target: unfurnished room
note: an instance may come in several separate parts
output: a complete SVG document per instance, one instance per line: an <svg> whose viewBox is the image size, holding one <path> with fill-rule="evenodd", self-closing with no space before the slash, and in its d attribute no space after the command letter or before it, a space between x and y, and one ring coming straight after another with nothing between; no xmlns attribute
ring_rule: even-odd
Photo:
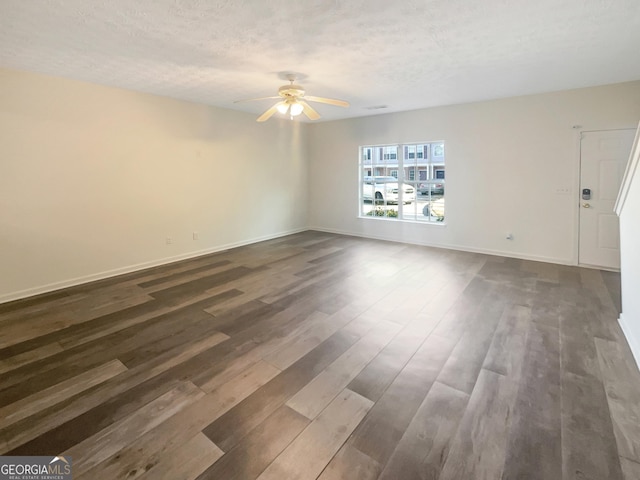
<svg viewBox="0 0 640 480"><path fill-rule="evenodd" d="M640 480L640 3L636 0L445 1L281 0L1 0L0 5L0 480L241 480Z"/></svg>

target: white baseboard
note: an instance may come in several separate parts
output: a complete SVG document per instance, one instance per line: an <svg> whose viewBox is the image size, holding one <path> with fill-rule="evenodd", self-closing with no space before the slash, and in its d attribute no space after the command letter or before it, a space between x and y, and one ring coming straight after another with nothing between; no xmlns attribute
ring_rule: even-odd
<svg viewBox="0 0 640 480"><path fill-rule="evenodd" d="M338 229L330 229L322 227L309 227L308 230L314 230L324 232L381 240L438 248L460 251L483 254L527 260L564 265L576 266L576 264L570 260L550 257L522 254L515 252L484 249L468 246L448 244L437 244L426 242L420 242L394 238L390 236L366 234L355 232L336 230Z"/></svg>
<svg viewBox="0 0 640 480"><path fill-rule="evenodd" d="M618 322L621 328L629 346L631 350L637 365L640 370L640 345L639 340L633 337L631 330L628 326L625 319L624 315L621 313L619 317Z"/></svg>
<svg viewBox="0 0 640 480"><path fill-rule="evenodd" d="M23 290L2 295L0 295L0 304L61 289L108 278L145 269L205 255L264 241L309 230L305 227L250 239L212 247L206 249L154 260L88 275L60 281Z"/></svg>

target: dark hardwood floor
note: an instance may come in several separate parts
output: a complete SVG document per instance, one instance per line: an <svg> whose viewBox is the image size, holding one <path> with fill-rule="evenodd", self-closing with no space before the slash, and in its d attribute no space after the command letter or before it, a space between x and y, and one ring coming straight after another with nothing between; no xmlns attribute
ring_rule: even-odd
<svg viewBox="0 0 640 480"><path fill-rule="evenodd" d="M549 479L636 480L640 478L640 375L618 325L619 276L608 272L314 232L308 232L0 305L0 455L70 455L75 479L367 479L408 480Z"/></svg>

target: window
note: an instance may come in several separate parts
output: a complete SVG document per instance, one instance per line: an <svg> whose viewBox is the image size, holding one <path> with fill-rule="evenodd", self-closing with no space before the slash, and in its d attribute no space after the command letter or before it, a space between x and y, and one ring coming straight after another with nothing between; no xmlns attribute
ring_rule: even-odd
<svg viewBox="0 0 640 480"><path fill-rule="evenodd" d="M425 154L424 145L416 146L418 145L413 145L409 146L404 146L404 159L407 160L420 159L425 158Z"/></svg>
<svg viewBox="0 0 640 480"><path fill-rule="evenodd" d="M432 145L432 150L434 158L435 157L444 157L444 143L437 143Z"/></svg>
<svg viewBox="0 0 640 480"><path fill-rule="evenodd" d="M378 217L394 218L400 220L430 223L444 222L445 216L445 154L444 141L411 144L379 146L361 146L360 179L360 216L365 218Z"/></svg>

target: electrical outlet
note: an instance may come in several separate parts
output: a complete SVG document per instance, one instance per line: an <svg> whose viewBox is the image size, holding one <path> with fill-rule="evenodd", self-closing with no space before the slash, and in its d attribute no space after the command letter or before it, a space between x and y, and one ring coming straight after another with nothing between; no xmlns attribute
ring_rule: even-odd
<svg viewBox="0 0 640 480"><path fill-rule="evenodd" d="M172 238L170 237L166 237L166 244L169 245L173 243Z"/></svg>
<svg viewBox="0 0 640 480"><path fill-rule="evenodd" d="M195 231L193 233L193 240L199 240L199 232Z"/></svg>

